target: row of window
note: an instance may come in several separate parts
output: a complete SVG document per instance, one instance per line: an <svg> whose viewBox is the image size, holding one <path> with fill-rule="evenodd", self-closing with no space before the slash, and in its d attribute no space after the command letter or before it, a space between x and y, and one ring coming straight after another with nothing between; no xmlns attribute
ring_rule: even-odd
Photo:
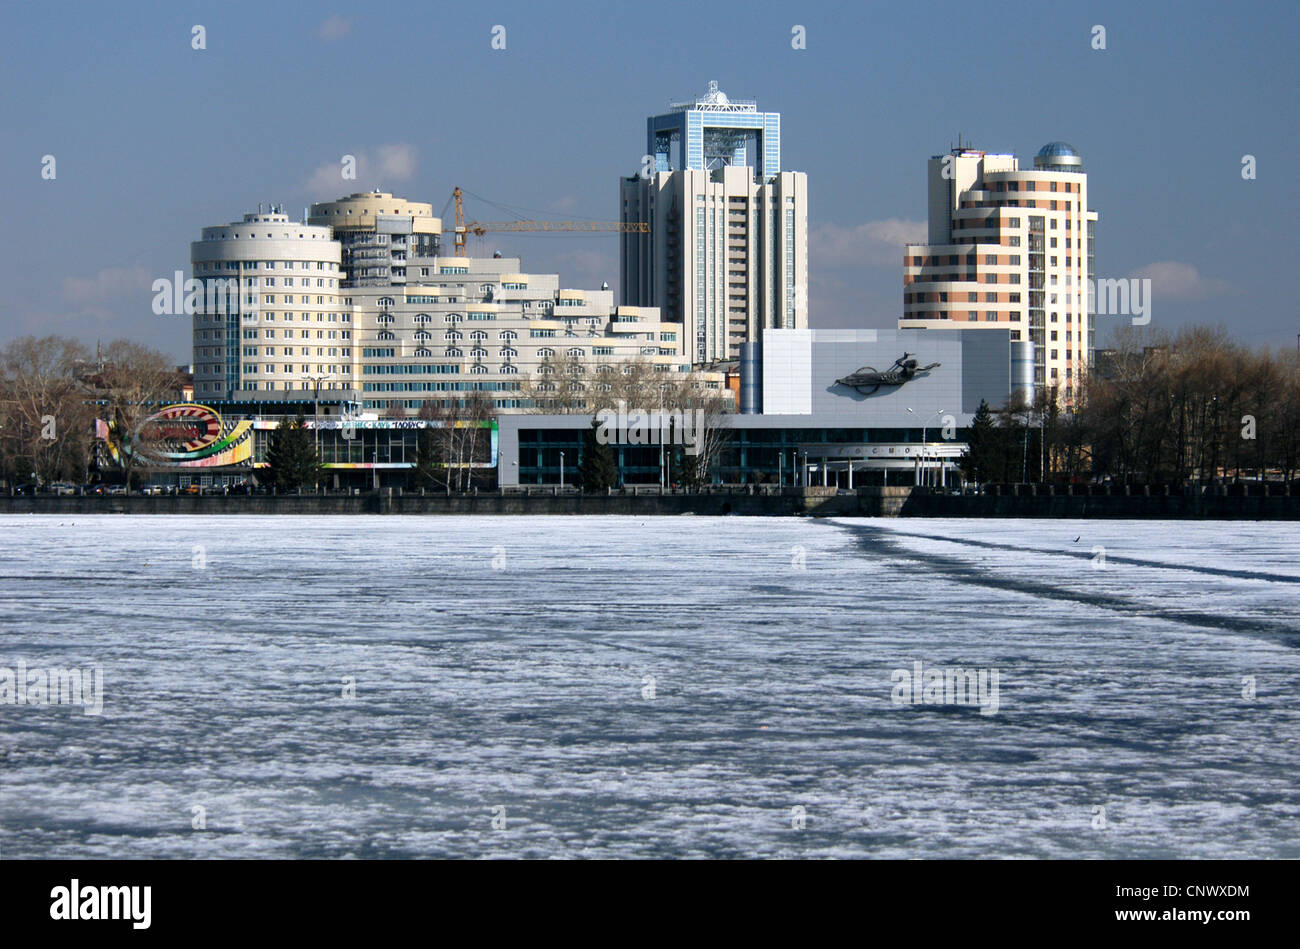
<svg viewBox="0 0 1300 949"><path fill-rule="evenodd" d="M269 357L275 357L277 353L277 347L263 347L259 353L259 347L243 347L243 356L251 358L256 358L260 356ZM320 356L326 355L333 356L351 357L351 348L317 347L315 355ZM295 347L287 346L282 348L284 356L295 356ZM310 347L299 347L303 356L311 355ZM214 351L212 355L220 355L219 351Z"/></svg>
<svg viewBox="0 0 1300 949"><path fill-rule="evenodd" d="M276 370L273 364L244 363L243 368L243 375L249 375L258 374L260 370L266 374L274 374ZM346 366L330 366L316 365L316 373L341 375L346 374ZM285 374L302 373L310 372L312 368L310 364L301 364L297 368L292 364L284 364L280 371Z"/></svg>
<svg viewBox="0 0 1300 949"><path fill-rule="evenodd" d="M325 330L317 329L315 339L351 339L351 330ZM244 329L242 335L244 339L259 339L259 331L255 329ZM208 339L211 332L213 339L220 340L222 336L222 331L200 331L202 339ZM262 329L260 338L271 339L276 338L277 329ZM287 328L283 330L285 340L294 338L294 328ZM311 329L299 329L299 338L311 338Z"/></svg>
<svg viewBox="0 0 1300 949"><path fill-rule="evenodd" d="M277 269L288 270L317 270L340 271L338 263L319 261L286 261L233 261L199 262L195 264L195 272L226 272L242 270L273 270Z"/></svg>

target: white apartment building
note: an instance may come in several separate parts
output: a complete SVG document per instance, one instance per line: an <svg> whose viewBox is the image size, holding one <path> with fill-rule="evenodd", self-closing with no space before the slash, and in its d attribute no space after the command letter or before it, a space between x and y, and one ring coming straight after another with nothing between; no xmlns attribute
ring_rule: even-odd
<svg viewBox="0 0 1300 949"><path fill-rule="evenodd" d="M1088 287L1093 271L1096 212L1088 208L1087 177L1078 153L1067 144L1055 141L1039 151L1032 170L1021 169L1017 157L961 147L930 159L928 169L929 222L927 243L907 245L905 250L903 315L898 328L1011 329L1012 339L1031 340L1035 346L1035 387L1056 387L1061 402L1069 406L1077 396L1079 383L1093 356L1095 327L1088 311Z"/></svg>
<svg viewBox="0 0 1300 949"><path fill-rule="evenodd" d="M427 401L450 406L476 391L490 397L499 411L527 409L521 383L533 376L541 381L559 365L600 385L600 377L628 359L643 359L662 372L690 372L690 360L683 352L680 325L662 322L657 308L615 305L611 291L562 288L558 275L524 274L518 258L409 257L403 283L348 287L342 247L329 227L294 223L277 210L246 215L241 223L205 228L190 248L194 275L204 283L237 279L239 291L215 306L203 305L192 319L196 400L275 400L290 392L319 391L362 402L366 409L416 411ZM720 387L722 376L710 376L706 384Z"/></svg>
<svg viewBox="0 0 1300 949"><path fill-rule="evenodd" d="M443 257L410 270L405 288L355 288L345 291L344 304L349 307L357 341L352 378L365 408L417 410L424 402L453 403L476 391L486 394L502 412L526 409L522 382L536 377L543 392L549 383L545 376L562 371L580 371L583 385L600 386L603 374L619 371L621 362L641 358L662 372L690 372L690 360L681 354L680 326L661 322L658 309L614 305L612 291L563 289L557 275L522 274L519 259Z"/></svg>
<svg viewBox="0 0 1300 949"><path fill-rule="evenodd" d="M340 303L339 291L343 276L340 244L333 239L330 228L293 222L278 210L245 214L241 222L202 228L201 240L191 243L192 276L209 289L192 317L195 397L200 400L229 398L236 393L310 388L309 376L346 380L353 355L351 316ZM212 286L227 286L237 280L237 293L211 293Z"/></svg>

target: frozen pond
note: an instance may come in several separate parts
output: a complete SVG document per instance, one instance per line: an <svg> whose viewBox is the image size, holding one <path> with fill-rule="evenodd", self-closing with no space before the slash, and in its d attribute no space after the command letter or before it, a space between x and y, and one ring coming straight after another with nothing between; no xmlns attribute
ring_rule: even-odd
<svg viewBox="0 0 1300 949"><path fill-rule="evenodd" d="M102 714L60 704L0 704L0 858L20 857L1203 857L1300 856L1300 531L1295 524L1060 520L837 520L674 517L403 517L0 516L0 669L100 668ZM977 670L997 684L996 707L903 688L920 664L923 670Z"/></svg>

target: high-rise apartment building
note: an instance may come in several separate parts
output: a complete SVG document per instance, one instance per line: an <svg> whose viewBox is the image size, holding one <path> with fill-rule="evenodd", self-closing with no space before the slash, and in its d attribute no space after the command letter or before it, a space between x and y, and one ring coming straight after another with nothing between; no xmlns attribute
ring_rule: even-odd
<svg viewBox="0 0 1300 949"><path fill-rule="evenodd" d="M807 259L807 175L780 170L780 113L760 113L752 100L731 100L711 82L708 94L691 101L673 104L669 113L648 118L646 154L642 173L620 181L621 221L649 223L649 234L626 233L621 236L621 299L625 304L658 307L666 321L681 323L688 357L698 366L738 358L741 344L760 339L764 328L796 329L808 326Z"/></svg>
<svg viewBox="0 0 1300 949"><path fill-rule="evenodd" d="M1064 142L1053 142L1038 151L1033 170L1021 169L1014 154L993 154L962 146L930 159L928 169L928 241L905 248L903 315L898 328L1011 329L1012 338L1033 341L1035 387L1055 387L1063 404L1072 404L1094 348L1095 328L1089 313L1088 289L1093 273L1096 212L1088 208L1087 178L1080 155Z"/></svg>
<svg viewBox="0 0 1300 949"><path fill-rule="evenodd" d="M351 359L351 316L340 303L341 248L328 227L296 223L274 207L271 212L246 213L241 222L202 228L201 240L191 243L192 276L207 289L192 316L195 395L202 400L228 398L238 391L308 389L310 376L330 376L337 381L347 380ZM286 350L293 358L265 358L269 345L278 357Z"/></svg>

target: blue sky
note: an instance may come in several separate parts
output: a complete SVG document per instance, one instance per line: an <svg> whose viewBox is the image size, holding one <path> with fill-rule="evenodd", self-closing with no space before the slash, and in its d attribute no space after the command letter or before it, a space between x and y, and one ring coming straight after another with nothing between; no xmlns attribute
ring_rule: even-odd
<svg viewBox="0 0 1300 949"><path fill-rule="evenodd" d="M188 247L202 226L235 220L261 202L280 202L296 217L307 203L377 186L441 208L454 186L552 218L617 219L618 177L639 169L646 117L718 80L723 90L783 114L783 165L809 174L812 325L892 327L901 311L901 242L923 234L926 160L962 134L977 147L1030 159L1042 143L1065 139L1084 155L1098 227L1099 276L1154 275L1153 326L1220 322L1248 346L1296 345L1300 203L1296 38L1300 33L1300 3L804 3L772 2L542 3L191 3L6 4L0 17L6 248L0 259L0 342L27 333L59 332L92 342L127 335L189 361L187 320L151 314L149 283L188 266ZM500 235L476 242L472 249L522 257L526 270L559 273L567 287L617 286L617 236ZM361 159L358 181L344 183L336 172L345 153ZM469 201L470 216L500 219L500 211ZM190 48L195 23L206 27L206 50ZM1241 161L1255 155L1257 179L1242 180ZM1106 50L1093 50L1091 29L1106 26ZM806 27L807 49L790 46L795 24ZM44 155L56 157L56 179L40 177ZM505 26L505 50L490 45L495 25Z"/></svg>

